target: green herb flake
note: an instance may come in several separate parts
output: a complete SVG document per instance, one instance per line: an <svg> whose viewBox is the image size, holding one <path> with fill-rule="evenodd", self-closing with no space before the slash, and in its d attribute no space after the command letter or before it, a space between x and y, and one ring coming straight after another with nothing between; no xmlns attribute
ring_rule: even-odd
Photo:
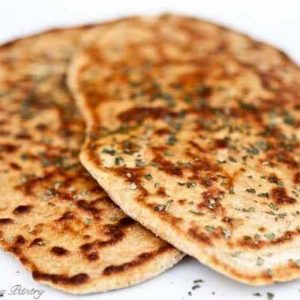
<svg viewBox="0 0 300 300"><path fill-rule="evenodd" d="M247 208L243 208L242 211L245 212L255 212L255 207L251 207Z"/></svg>
<svg viewBox="0 0 300 300"><path fill-rule="evenodd" d="M276 211L278 210L278 208L274 203L270 203L269 206L270 208Z"/></svg>
<svg viewBox="0 0 300 300"><path fill-rule="evenodd" d="M248 188L247 187L246 192L254 194L256 193L256 190L253 188Z"/></svg>
<svg viewBox="0 0 300 300"><path fill-rule="evenodd" d="M167 144L172 146L176 144L175 143L177 142L177 139L175 135L174 134L170 134L167 138L166 142Z"/></svg>
<svg viewBox="0 0 300 300"><path fill-rule="evenodd" d="M164 204L159 204L154 207L155 210L160 212L165 211L170 207L173 202L173 200L169 200Z"/></svg>
<svg viewBox="0 0 300 300"><path fill-rule="evenodd" d="M259 140L261 141L256 142L256 144L255 144L258 149L262 151L267 151L269 148L269 146L267 142L263 140Z"/></svg>
<svg viewBox="0 0 300 300"><path fill-rule="evenodd" d="M133 154L139 151L139 146L134 143L133 142L129 140L125 140L123 143L123 149L124 153L129 154Z"/></svg>
<svg viewBox="0 0 300 300"><path fill-rule="evenodd" d="M87 225L90 225L92 221L93 220L89 218L85 218L87 219L84 219L84 223Z"/></svg>
<svg viewBox="0 0 300 300"><path fill-rule="evenodd" d="M258 197L266 198L269 198L269 193L265 192L266 193L260 193L259 192Z"/></svg>
<svg viewBox="0 0 300 300"><path fill-rule="evenodd" d="M124 161L122 157L115 157L115 161L114 162L116 166L117 166L121 165Z"/></svg>
<svg viewBox="0 0 300 300"><path fill-rule="evenodd" d="M195 215L202 216L205 214L199 211L191 210L189 210L189 212Z"/></svg>
<svg viewBox="0 0 300 300"><path fill-rule="evenodd" d="M184 97L184 102L188 104L192 103L192 98L188 95Z"/></svg>
<svg viewBox="0 0 300 300"><path fill-rule="evenodd" d="M231 194L235 194L234 190L232 189L234 188L230 188L229 193Z"/></svg>
<svg viewBox="0 0 300 300"><path fill-rule="evenodd" d="M186 187L189 188L195 187L197 185L196 182L190 181L189 181L185 183Z"/></svg>
<svg viewBox="0 0 300 300"><path fill-rule="evenodd" d="M253 155L257 155L259 154L259 150L255 147L252 145L251 145L247 148L245 148L245 149L247 153Z"/></svg>
<svg viewBox="0 0 300 300"><path fill-rule="evenodd" d="M201 286L197 284L193 286L192 289L193 290L195 290L201 287Z"/></svg>
<svg viewBox="0 0 300 300"><path fill-rule="evenodd" d="M144 175L144 178L148 180L149 181L153 179L152 175L149 173L148 173Z"/></svg>
<svg viewBox="0 0 300 300"><path fill-rule="evenodd" d="M228 157L229 161L230 161L234 163L238 162L237 161L234 157L230 156Z"/></svg>
<svg viewBox="0 0 300 300"><path fill-rule="evenodd" d="M273 293L267 292L267 299L269 300L273 300L274 298L274 294Z"/></svg>
<svg viewBox="0 0 300 300"><path fill-rule="evenodd" d="M194 284L198 283L202 283L205 281L201 279L197 279L193 281Z"/></svg>
<svg viewBox="0 0 300 300"><path fill-rule="evenodd" d="M257 257L256 264L257 266L261 266L265 263L264 262L263 258L259 257Z"/></svg>
<svg viewBox="0 0 300 300"><path fill-rule="evenodd" d="M141 167L146 165L146 163L141 159L135 159L135 163L136 167Z"/></svg>
<svg viewBox="0 0 300 300"><path fill-rule="evenodd" d="M286 217L287 215L287 213L281 213L277 215L279 216L278 217L282 219Z"/></svg>
<svg viewBox="0 0 300 300"><path fill-rule="evenodd" d="M268 239L271 240L275 239L275 234L273 233L267 233L263 235Z"/></svg>
<svg viewBox="0 0 300 300"><path fill-rule="evenodd" d="M216 228L214 226L210 226L209 225L205 226L205 228L209 233L213 232Z"/></svg>
<svg viewBox="0 0 300 300"><path fill-rule="evenodd" d="M285 112L284 116L283 117L283 122L288 125L292 125L291 126L295 124L295 120L293 116L288 112Z"/></svg>
<svg viewBox="0 0 300 300"><path fill-rule="evenodd" d="M110 148L104 148L102 151L102 153L111 155L115 155L116 153L116 151L114 149Z"/></svg>

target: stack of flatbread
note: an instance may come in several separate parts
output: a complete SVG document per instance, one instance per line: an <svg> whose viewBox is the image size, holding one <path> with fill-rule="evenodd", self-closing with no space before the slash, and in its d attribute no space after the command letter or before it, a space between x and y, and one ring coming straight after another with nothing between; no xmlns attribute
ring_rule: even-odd
<svg viewBox="0 0 300 300"><path fill-rule="evenodd" d="M212 23L189 17L174 15L164 15L156 17L132 17L97 25L78 28L54 30L11 42L0 47L0 247L12 253L31 271L34 279L71 293L92 293L130 286L155 276L176 264L186 254L193 256L200 262L229 277L248 284L260 285L300 278L300 70L283 52L243 35Z"/></svg>

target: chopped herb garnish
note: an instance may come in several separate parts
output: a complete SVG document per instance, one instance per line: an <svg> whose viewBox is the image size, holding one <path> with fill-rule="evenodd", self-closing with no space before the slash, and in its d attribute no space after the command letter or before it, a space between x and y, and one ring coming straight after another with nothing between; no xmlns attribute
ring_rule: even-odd
<svg viewBox="0 0 300 300"><path fill-rule="evenodd" d="M254 194L256 193L256 190L252 188L248 188L247 187L246 192Z"/></svg>
<svg viewBox="0 0 300 300"><path fill-rule="evenodd" d="M264 235L267 239L272 240L275 238L275 234L273 233L268 233L264 234Z"/></svg>
<svg viewBox="0 0 300 300"><path fill-rule="evenodd" d="M260 197L269 198L269 193L265 192L267 193L259 193L258 196Z"/></svg>
<svg viewBox="0 0 300 300"><path fill-rule="evenodd" d="M186 182L186 187L189 188L197 186L196 185L196 183L194 182L188 181L190 182Z"/></svg>
<svg viewBox="0 0 300 300"><path fill-rule="evenodd" d="M245 212L255 212L255 207L251 207L247 208L243 208L242 211Z"/></svg>
<svg viewBox="0 0 300 300"><path fill-rule="evenodd" d="M136 167L141 167L146 165L146 163L141 159L136 159L135 162Z"/></svg>
<svg viewBox="0 0 300 300"><path fill-rule="evenodd" d="M169 200L164 204L159 204L155 206L155 210L160 212L162 211L166 211L170 206L173 202L173 200Z"/></svg>
<svg viewBox="0 0 300 300"><path fill-rule="evenodd" d="M269 148L269 146L267 142L263 140L259 140L261 141L256 142L256 144L255 144L257 148L258 148L262 151L267 151Z"/></svg>
<svg viewBox="0 0 300 300"><path fill-rule="evenodd" d="M205 226L205 228L209 233L213 232L216 228L214 226L210 226L209 225Z"/></svg>
<svg viewBox="0 0 300 300"><path fill-rule="evenodd" d="M269 206L270 208L276 211L278 210L278 208L274 203L270 203Z"/></svg>
<svg viewBox="0 0 300 300"><path fill-rule="evenodd" d="M123 143L123 149L124 153L128 154L132 154L138 151L139 149L139 147L131 141L127 140L126 139Z"/></svg>
<svg viewBox="0 0 300 300"><path fill-rule="evenodd" d="M46 153L40 153L40 157L41 163L43 167L46 167L51 165L51 161L50 160L45 154Z"/></svg>
<svg viewBox="0 0 300 300"><path fill-rule="evenodd" d="M192 103L192 98L191 97L187 95L187 96L184 97L184 102L188 103L188 104Z"/></svg>
<svg viewBox="0 0 300 300"><path fill-rule="evenodd" d="M84 219L84 223L87 225L90 225L92 221L93 220L89 218L85 218L87 219Z"/></svg>
<svg viewBox="0 0 300 300"><path fill-rule="evenodd" d="M115 160L115 165L118 166L124 162L123 158L121 157L116 157Z"/></svg>
<svg viewBox="0 0 300 300"><path fill-rule="evenodd" d="M147 174L145 174L144 177L145 179L149 180L149 181L153 179L152 175L149 173Z"/></svg>
<svg viewBox="0 0 300 300"><path fill-rule="evenodd" d="M163 93L159 96L163 99L163 101L164 99L169 107L173 107L175 106L175 102L172 95L168 93Z"/></svg>
<svg viewBox="0 0 300 300"><path fill-rule="evenodd" d="M205 214L201 212L200 211L190 210L189 210L190 213L200 216L203 216Z"/></svg>
<svg viewBox="0 0 300 300"><path fill-rule="evenodd" d="M229 191L230 194L235 194L234 190L232 189L234 188L230 188Z"/></svg>
<svg viewBox="0 0 300 300"><path fill-rule="evenodd" d="M268 176L268 180L269 182L277 184L278 183L278 179L276 175L272 175L272 174Z"/></svg>
<svg viewBox="0 0 300 300"><path fill-rule="evenodd" d="M174 134L170 134L167 138L166 143L169 145L173 146L177 141L177 139L175 135Z"/></svg>
<svg viewBox="0 0 300 300"><path fill-rule="evenodd" d="M259 234L255 234L254 237L255 240L259 240L260 239L260 235Z"/></svg>
<svg viewBox="0 0 300 300"><path fill-rule="evenodd" d="M263 258L259 257L257 257L256 265L258 266L262 266L264 262Z"/></svg>
<svg viewBox="0 0 300 300"><path fill-rule="evenodd" d="M279 216L277 217L281 218L285 218L287 215L287 213L281 213L277 215Z"/></svg>
<svg viewBox="0 0 300 300"><path fill-rule="evenodd" d="M249 154L253 155L257 155L259 154L259 150L255 147L252 145L248 146L250 147L245 148L246 152Z"/></svg>
<svg viewBox="0 0 300 300"><path fill-rule="evenodd" d="M283 122L288 125L293 125L295 124L295 120L293 116L288 112L285 112L284 116L283 117Z"/></svg>
<svg viewBox="0 0 300 300"><path fill-rule="evenodd" d="M197 279L192 282L194 283L203 283L205 281L201 279Z"/></svg>
<svg viewBox="0 0 300 300"><path fill-rule="evenodd" d="M116 151L114 149L110 148L104 148L102 151L102 153L113 155L117 154L116 153Z"/></svg>
<svg viewBox="0 0 300 300"><path fill-rule="evenodd" d="M228 157L229 161L230 161L234 163L238 162L237 161L234 157L230 156Z"/></svg>

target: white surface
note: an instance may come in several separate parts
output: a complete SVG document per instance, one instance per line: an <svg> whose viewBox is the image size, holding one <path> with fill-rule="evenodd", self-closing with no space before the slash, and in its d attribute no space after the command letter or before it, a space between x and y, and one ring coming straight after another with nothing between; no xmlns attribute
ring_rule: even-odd
<svg viewBox="0 0 300 300"><path fill-rule="evenodd" d="M191 14L213 20L250 34L259 39L269 42L282 48L300 63L300 1L253 0L234 1L230 0L207 0L203 1L183 0L178 1L148 0L109 0L105 1L95 0L0 0L0 42L47 28L93 22L131 14L152 14L162 12L175 12ZM228 300L267 299L267 291L275 294L274 300L295 300L300 299L300 280L288 283L275 285L263 288L249 287L235 282L201 265L191 258L186 258L174 268L158 277L147 282L133 287L113 292L88 296L81 296L75 298L92 300L97 299L101 300L116 299L121 300L150 299L175 300L179 299ZM7 254L0 252L0 292L6 289L6 293L2 299L34 299L33 295L9 295L12 286L20 285L28 291L34 288L46 291L39 299L74 299L76 296L70 296L34 282L28 272L13 258ZM187 295L193 285L193 280L201 278L205 281L200 288L193 291L191 296ZM252 296L256 292L260 292L261 297Z"/></svg>

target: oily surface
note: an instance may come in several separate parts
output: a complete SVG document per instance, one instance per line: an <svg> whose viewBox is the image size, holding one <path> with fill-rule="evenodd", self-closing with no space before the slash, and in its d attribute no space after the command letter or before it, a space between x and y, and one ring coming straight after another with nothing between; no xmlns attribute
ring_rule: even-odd
<svg viewBox="0 0 300 300"><path fill-rule="evenodd" d="M237 280L251 284L263 284L294 279L300 276L300 207L299 202L300 180L299 164L300 88L300 70L284 53L246 36L216 25L188 17L167 15L151 19L138 18L112 26L104 35L95 30L87 36L82 50L75 58L69 74L70 84L88 123L89 133L81 158L83 163L114 200L126 213L181 250L197 258L205 264Z"/></svg>
<svg viewBox="0 0 300 300"><path fill-rule="evenodd" d="M34 279L72 293L87 293L124 287L140 282L156 275L175 264L182 257L181 253L157 238L128 217L116 207L105 193L80 164L78 156L83 138L84 124L67 90L65 79L67 65L85 29L53 30L53 31L10 43L0 48L0 244L2 248L14 254L33 274Z"/></svg>

